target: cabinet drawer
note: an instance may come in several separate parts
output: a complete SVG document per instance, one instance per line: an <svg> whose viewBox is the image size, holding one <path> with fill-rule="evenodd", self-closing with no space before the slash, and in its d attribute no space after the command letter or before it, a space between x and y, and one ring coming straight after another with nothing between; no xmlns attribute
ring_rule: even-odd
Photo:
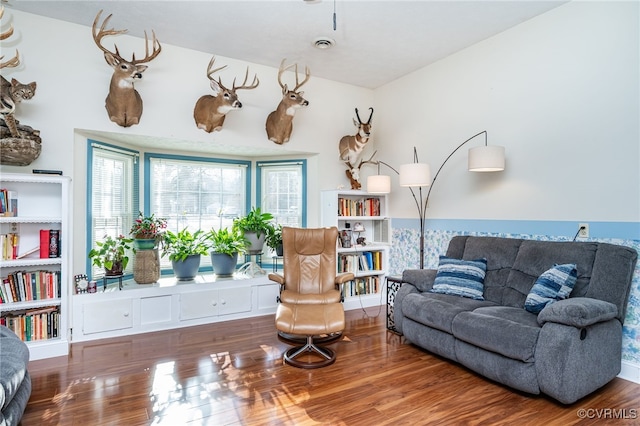
<svg viewBox="0 0 640 426"><path fill-rule="evenodd" d="M133 326L132 306L132 299L119 299L107 301L83 303L83 333L88 334L130 328Z"/></svg>

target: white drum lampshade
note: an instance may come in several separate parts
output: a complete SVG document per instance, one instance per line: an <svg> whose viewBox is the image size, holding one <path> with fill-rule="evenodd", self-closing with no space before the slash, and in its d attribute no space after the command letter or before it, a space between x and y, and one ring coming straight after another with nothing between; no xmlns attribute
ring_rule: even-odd
<svg viewBox="0 0 640 426"><path fill-rule="evenodd" d="M399 166L399 185L403 187L416 187L431 186L431 174L429 165L424 163L410 163Z"/></svg>
<svg viewBox="0 0 640 426"><path fill-rule="evenodd" d="M501 171L505 169L505 149L503 146L489 145L471 148L468 150L468 170L476 172L490 172Z"/></svg>
<svg viewBox="0 0 640 426"><path fill-rule="evenodd" d="M391 187L391 183L390 176L386 175L372 175L367 178L367 192L374 194L383 194L390 193Z"/></svg>

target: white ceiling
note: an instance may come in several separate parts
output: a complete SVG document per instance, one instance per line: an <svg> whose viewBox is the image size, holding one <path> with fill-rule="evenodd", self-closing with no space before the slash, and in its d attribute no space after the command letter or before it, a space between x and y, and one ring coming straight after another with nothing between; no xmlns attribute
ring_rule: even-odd
<svg viewBox="0 0 640 426"><path fill-rule="evenodd" d="M2 0L6 7L84 25L90 27L99 9L113 14L110 25L117 29L128 29L131 35L143 37L143 30L154 30L160 42L277 68L283 58L309 67L313 76L373 89L430 64L567 2L534 0L496 1L473 0L469 1L379 1L363 0L339 1L335 2L336 30L333 30L334 0L241 1L60 1ZM322 36L333 38L336 43L332 49L320 50L312 46L312 40Z"/></svg>

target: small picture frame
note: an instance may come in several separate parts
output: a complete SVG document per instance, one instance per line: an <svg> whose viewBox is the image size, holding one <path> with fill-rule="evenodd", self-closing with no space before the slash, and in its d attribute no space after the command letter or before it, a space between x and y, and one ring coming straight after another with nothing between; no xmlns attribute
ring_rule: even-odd
<svg viewBox="0 0 640 426"><path fill-rule="evenodd" d="M75 284L75 290L76 294L83 294L88 292L89 283L86 274L79 274L74 276Z"/></svg>

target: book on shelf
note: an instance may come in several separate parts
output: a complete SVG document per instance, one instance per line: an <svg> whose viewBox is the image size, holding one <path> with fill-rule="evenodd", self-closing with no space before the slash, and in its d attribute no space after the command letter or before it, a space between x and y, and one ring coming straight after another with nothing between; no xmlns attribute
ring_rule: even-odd
<svg viewBox="0 0 640 426"><path fill-rule="evenodd" d="M19 233L8 233L6 234L0 234L0 244L1 254L2 260L12 260L18 258L19 242Z"/></svg>
<svg viewBox="0 0 640 426"><path fill-rule="evenodd" d="M367 277L359 277L347 282L343 286L343 296L357 296L362 295L377 294L380 288L380 276L369 276Z"/></svg>
<svg viewBox="0 0 640 426"><path fill-rule="evenodd" d="M0 216L18 216L18 192L13 190L2 188L0 191Z"/></svg>
<svg viewBox="0 0 640 426"><path fill-rule="evenodd" d="M60 250L61 246L60 235L60 231L53 229L40 229L40 245L39 250L40 254L40 258L55 258L60 257Z"/></svg>
<svg viewBox="0 0 640 426"><path fill-rule="evenodd" d="M380 198L376 197L367 197L358 199L339 197L338 200L338 216L380 216Z"/></svg>

